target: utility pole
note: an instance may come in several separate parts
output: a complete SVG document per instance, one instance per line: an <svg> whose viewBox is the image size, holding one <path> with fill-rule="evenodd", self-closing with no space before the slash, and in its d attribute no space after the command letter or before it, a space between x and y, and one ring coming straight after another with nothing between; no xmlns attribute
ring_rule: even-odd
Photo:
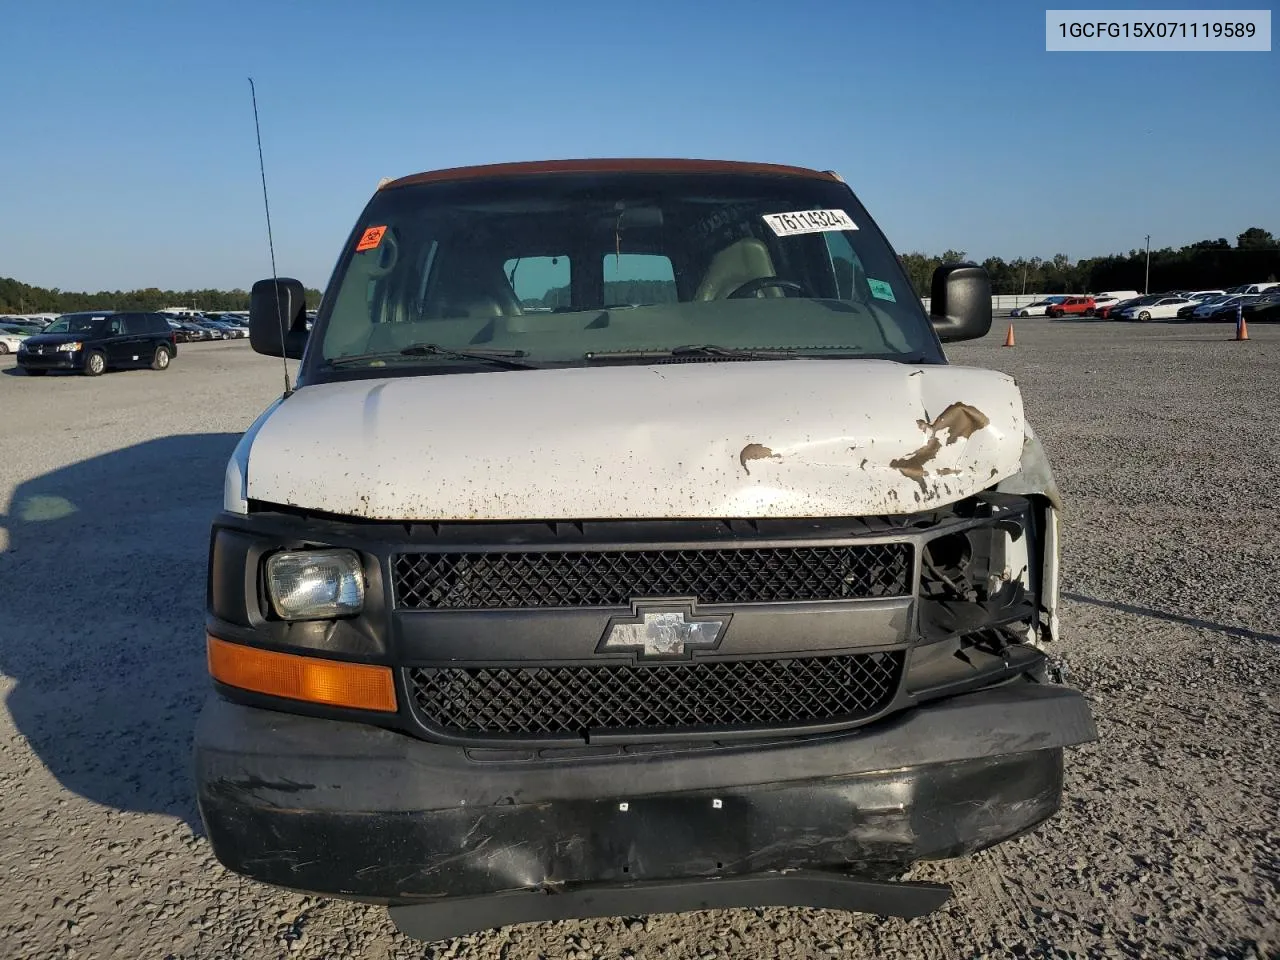
<svg viewBox="0 0 1280 960"><path fill-rule="evenodd" d="M1144 295L1149 294L1150 257L1150 234L1145 237L1146 243L1146 278L1144 284Z"/></svg>

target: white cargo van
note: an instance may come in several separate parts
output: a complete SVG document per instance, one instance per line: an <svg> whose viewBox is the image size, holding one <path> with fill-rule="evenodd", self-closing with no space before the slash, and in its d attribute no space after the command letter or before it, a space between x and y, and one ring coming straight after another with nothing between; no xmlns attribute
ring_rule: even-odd
<svg viewBox="0 0 1280 960"><path fill-rule="evenodd" d="M836 175L797 167L688 160L592 160L442 170L382 184L348 235L310 333L302 285L288 278L255 284L249 322L256 351L299 359L297 383L246 432L226 470L224 506L211 535L206 642L214 690L197 725L195 759L199 806L216 857L234 871L272 884L389 905L402 931L430 940L513 922L738 906L799 904L911 917L939 907L948 888L900 878L914 861L966 855L1035 828L1062 805L1064 749L1096 738L1088 703L1056 671L1060 496L1011 376L947 363L941 342L985 336L992 322L989 282L979 266L948 264L934 274L928 316L890 245L849 187Z"/></svg>

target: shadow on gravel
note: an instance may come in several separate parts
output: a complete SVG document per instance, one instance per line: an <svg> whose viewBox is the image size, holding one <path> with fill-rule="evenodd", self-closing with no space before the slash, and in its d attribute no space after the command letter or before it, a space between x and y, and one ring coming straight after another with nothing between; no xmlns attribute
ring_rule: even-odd
<svg viewBox="0 0 1280 960"><path fill-rule="evenodd" d="M1263 633L1244 628L1226 625L1207 620L1170 613L1152 608L1112 601L1103 600L1079 594L1064 591L1061 596L1065 599L1088 604L1140 616L1151 617L1203 629L1211 630L1240 638L1275 643L1280 643L1280 635Z"/></svg>
<svg viewBox="0 0 1280 960"><path fill-rule="evenodd" d="M60 785L94 802L120 810L161 813L179 817L200 832L190 781L190 740L196 716L209 687L204 667L203 623L209 522L220 505L224 467L239 435L222 433L165 437L81 461L19 485L0 524L8 533L8 549L0 553L0 671L17 681L5 700L15 726Z"/></svg>

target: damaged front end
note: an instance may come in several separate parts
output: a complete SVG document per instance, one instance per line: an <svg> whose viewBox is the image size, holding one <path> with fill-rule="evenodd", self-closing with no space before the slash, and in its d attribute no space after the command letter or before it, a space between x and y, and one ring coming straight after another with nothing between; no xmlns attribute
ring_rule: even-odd
<svg viewBox="0 0 1280 960"><path fill-rule="evenodd" d="M805 905L911 916L937 907L947 890L895 881L913 862L968 855L1033 829L1061 807L1064 750L1097 737L1088 705L1078 692L1054 683L1047 647L1056 638L1058 496L1038 441L1028 433L1019 470L986 489L912 513L796 519L392 523L338 518L260 503L218 519L212 541L209 634L225 642L385 666L395 678L395 710L376 713L283 703L222 684L195 732L200 810L218 860L238 873L281 886L391 905L400 929L428 940L509 922L726 906ZM290 624L271 619L251 575L271 551L304 545L354 551L364 558L368 603L363 613L340 621ZM638 624L685 627L677 651L666 634L650 649Z"/></svg>
<svg viewBox="0 0 1280 960"><path fill-rule="evenodd" d="M945 531L927 541L921 549L918 584L918 614L919 646L914 650L906 684L911 694L923 699L953 691L958 683L966 687L996 673L1025 673L1038 681L1060 680L1065 671L1049 645L1058 639L1059 512L1062 503L1045 451L1030 425L1026 424L1019 470L979 496L963 500L939 512L935 523Z"/></svg>
<svg viewBox="0 0 1280 960"><path fill-rule="evenodd" d="M987 684L1006 675L1027 674L1042 682L1049 676L1044 645L1054 640L1056 623L1056 513L1046 499L990 491L942 510L936 519L938 534L925 542L920 551L918 589L918 638L907 677L908 692L917 699L927 699Z"/></svg>

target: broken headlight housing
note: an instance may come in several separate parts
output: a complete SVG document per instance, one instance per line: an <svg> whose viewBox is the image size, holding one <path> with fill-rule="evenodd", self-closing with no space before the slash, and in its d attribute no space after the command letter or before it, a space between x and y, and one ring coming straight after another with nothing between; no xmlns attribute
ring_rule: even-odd
<svg viewBox="0 0 1280 960"><path fill-rule="evenodd" d="M926 542L921 560L920 605L920 630L926 642L964 637L994 645L1035 639L1037 569L1034 526L1030 505L1025 498L989 494L975 516L962 527Z"/></svg>

